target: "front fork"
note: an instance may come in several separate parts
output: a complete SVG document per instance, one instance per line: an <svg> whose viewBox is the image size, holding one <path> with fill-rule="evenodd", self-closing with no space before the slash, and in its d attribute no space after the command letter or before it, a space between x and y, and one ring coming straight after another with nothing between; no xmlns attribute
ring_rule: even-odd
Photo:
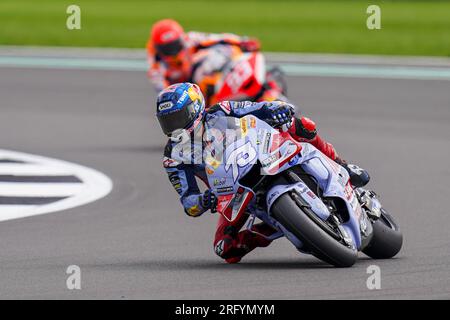
<svg viewBox="0 0 450 320"><path fill-rule="evenodd" d="M355 194L356 194L361 206L366 212L369 217L374 220L378 220L381 216L381 212L382 206L380 202L377 197L379 197L378 196L374 191L366 190L362 188L359 188L355 189Z"/></svg>
<svg viewBox="0 0 450 320"><path fill-rule="evenodd" d="M368 190L361 188L356 188L355 193L362 209L361 225L362 235L362 246L361 250L365 248L370 242L372 238L373 234L373 229L372 224L381 217L382 206L378 198L377 194L373 191Z"/></svg>

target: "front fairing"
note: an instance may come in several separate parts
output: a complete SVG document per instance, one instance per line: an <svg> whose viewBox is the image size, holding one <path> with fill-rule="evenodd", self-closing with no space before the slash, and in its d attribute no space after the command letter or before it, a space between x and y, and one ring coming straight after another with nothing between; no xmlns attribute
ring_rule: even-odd
<svg viewBox="0 0 450 320"><path fill-rule="evenodd" d="M265 122L253 116L249 115L241 118L227 117L219 117L207 123L204 138L207 142L205 144L205 168L210 186L217 195L236 193L238 185L238 181L246 175L257 162L261 163L260 175L274 175L296 164L301 147L300 143L294 141L288 133L280 133Z"/></svg>
<svg viewBox="0 0 450 320"><path fill-rule="evenodd" d="M341 225L351 237L356 248L360 248L361 244L360 224L361 208L350 184L348 172L309 143L300 143L292 139L288 133L282 133L274 129L269 125L253 116L246 116L242 118L220 117L211 122L206 134L208 141L205 154L205 167L211 189L219 196L219 210L225 217L231 221L240 215L254 200L253 191L242 186L239 181L249 173L253 166L259 162L261 168L257 174L253 170L251 174L268 175L275 175L294 166L299 165L308 173L316 179L325 197L336 197L342 199L346 204L350 218ZM314 207L317 215L325 220L329 215L328 210L318 198ZM271 198L271 190L266 197ZM233 203L238 199L239 203ZM279 191L278 196L283 193ZM242 202L246 206L241 206Z"/></svg>
<svg viewBox="0 0 450 320"><path fill-rule="evenodd" d="M360 248L361 242L360 222L362 215L362 210L358 200L349 181L349 174L343 167L339 165L310 144L306 143L302 143L302 151L298 163L305 171L316 179L319 186L323 192L323 197L333 197L342 199L345 203L349 214L349 219L341 225L352 238L356 248Z"/></svg>
<svg viewBox="0 0 450 320"><path fill-rule="evenodd" d="M249 115L241 118L227 117L223 116L209 119L206 123L204 136L205 146L204 161L205 169L210 187L219 198L218 211L231 222L237 219L254 200L254 191L241 185L239 181L248 174L255 164L260 163L261 171L251 174L268 175L273 175L279 172L281 167L290 166L289 162L294 158L301 148L300 144L292 141L289 135L283 135L266 123L253 116Z"/></svg>

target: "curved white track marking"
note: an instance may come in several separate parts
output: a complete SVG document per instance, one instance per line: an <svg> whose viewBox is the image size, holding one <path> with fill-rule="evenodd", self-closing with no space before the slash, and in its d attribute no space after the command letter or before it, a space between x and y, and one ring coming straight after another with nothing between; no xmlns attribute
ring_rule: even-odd
<svg viewBox="0 0 450 320"><path fill-rule="evenodd" d="M0 221L15 219L65 210L92 202L104 197L111 192L113 185L112 181L105 175L95 170L69 162L35 155L0 149Z"/></svg>
<svg viewBox="0 0 450 320"><path fill-rule="evenodd" d="M85 186L81 183L76 184L62 183L53 184L47 183L26 183L4 182L0 182L0 196L7 197L5 196L14 197L64 197L73 196L81 192Z"/></svg>
<svg viewBox="0 0 450 320"><path fill-rule="evenodd" d="M24 175L22 176L30 175L34 175L38 172L41 175L51 176L67 174L67 170L62 169L53 167L46 167L41 165L29 164L25 166L22 164L0 164L0 175L4 175L8 174L13 175Z"/></svg>

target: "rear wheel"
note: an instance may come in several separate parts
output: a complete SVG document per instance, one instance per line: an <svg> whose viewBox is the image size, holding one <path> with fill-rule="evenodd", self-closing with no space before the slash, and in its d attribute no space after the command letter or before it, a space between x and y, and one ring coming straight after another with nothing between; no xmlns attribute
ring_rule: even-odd
<svg viewBox="0 0 450 320"><path fill-rule="evenodd" d="M294 191L281 195L274 203L271 210L272 215L280 224L297 237L312 254L318 258L337 267L350 267L357 261L357 250L351 247L345 243L343 235L339 233L339 229L333 230L333 227L315 215L313 211L307 206L302 206L299 202L300 196Z"/></svg>
<svg viewBox="0 0 450 320"><path fill-rule="evenodd" d="M380 218L373 223L373 236L371 241L367 247L362 251L367 255L372 258L377 259L386 259L394 257L400 250L402 246L403 242L403 237L401 232L398 226L391 215L387 213L383 208L382 210Z"/></svg>

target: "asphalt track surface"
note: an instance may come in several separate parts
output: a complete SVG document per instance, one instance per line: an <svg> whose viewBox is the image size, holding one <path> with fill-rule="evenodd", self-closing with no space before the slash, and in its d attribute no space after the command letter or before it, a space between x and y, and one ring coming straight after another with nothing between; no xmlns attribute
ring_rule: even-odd
<svg viewBox="0 0 450 320"><path fill-rule="evenodd" d="M330 78L288 78L291 99L301 105L304 112L317 122L322 135L331 141L344 157L368 169L373 177L371 185L382 197L382 201L398 220L405 237L404 248L396 259L374 261L362 255L356 265L347 269L335 269L312 257L298 254L286 239L278 240L268 248L255 250L239 265L225 265L212 251L212 239L217 216L207 214L196 220L185 216L161 165L163 137L153 116L155 98L143 72L57 70L0 68L0 148L42 155L78 163L102 171L114 181L114 189L109 196L92 204L61 212L0 223L0 298L81 299L129 299L138 298L161 299L238 299L385 298L450 298L450 213L448 209L450 170L450 82L442 81ZM68 265L79 265L82 272L82 289L69 291L66 287ZM381 267L381 290L368 290L366 269L371 263Z"/></svg>

